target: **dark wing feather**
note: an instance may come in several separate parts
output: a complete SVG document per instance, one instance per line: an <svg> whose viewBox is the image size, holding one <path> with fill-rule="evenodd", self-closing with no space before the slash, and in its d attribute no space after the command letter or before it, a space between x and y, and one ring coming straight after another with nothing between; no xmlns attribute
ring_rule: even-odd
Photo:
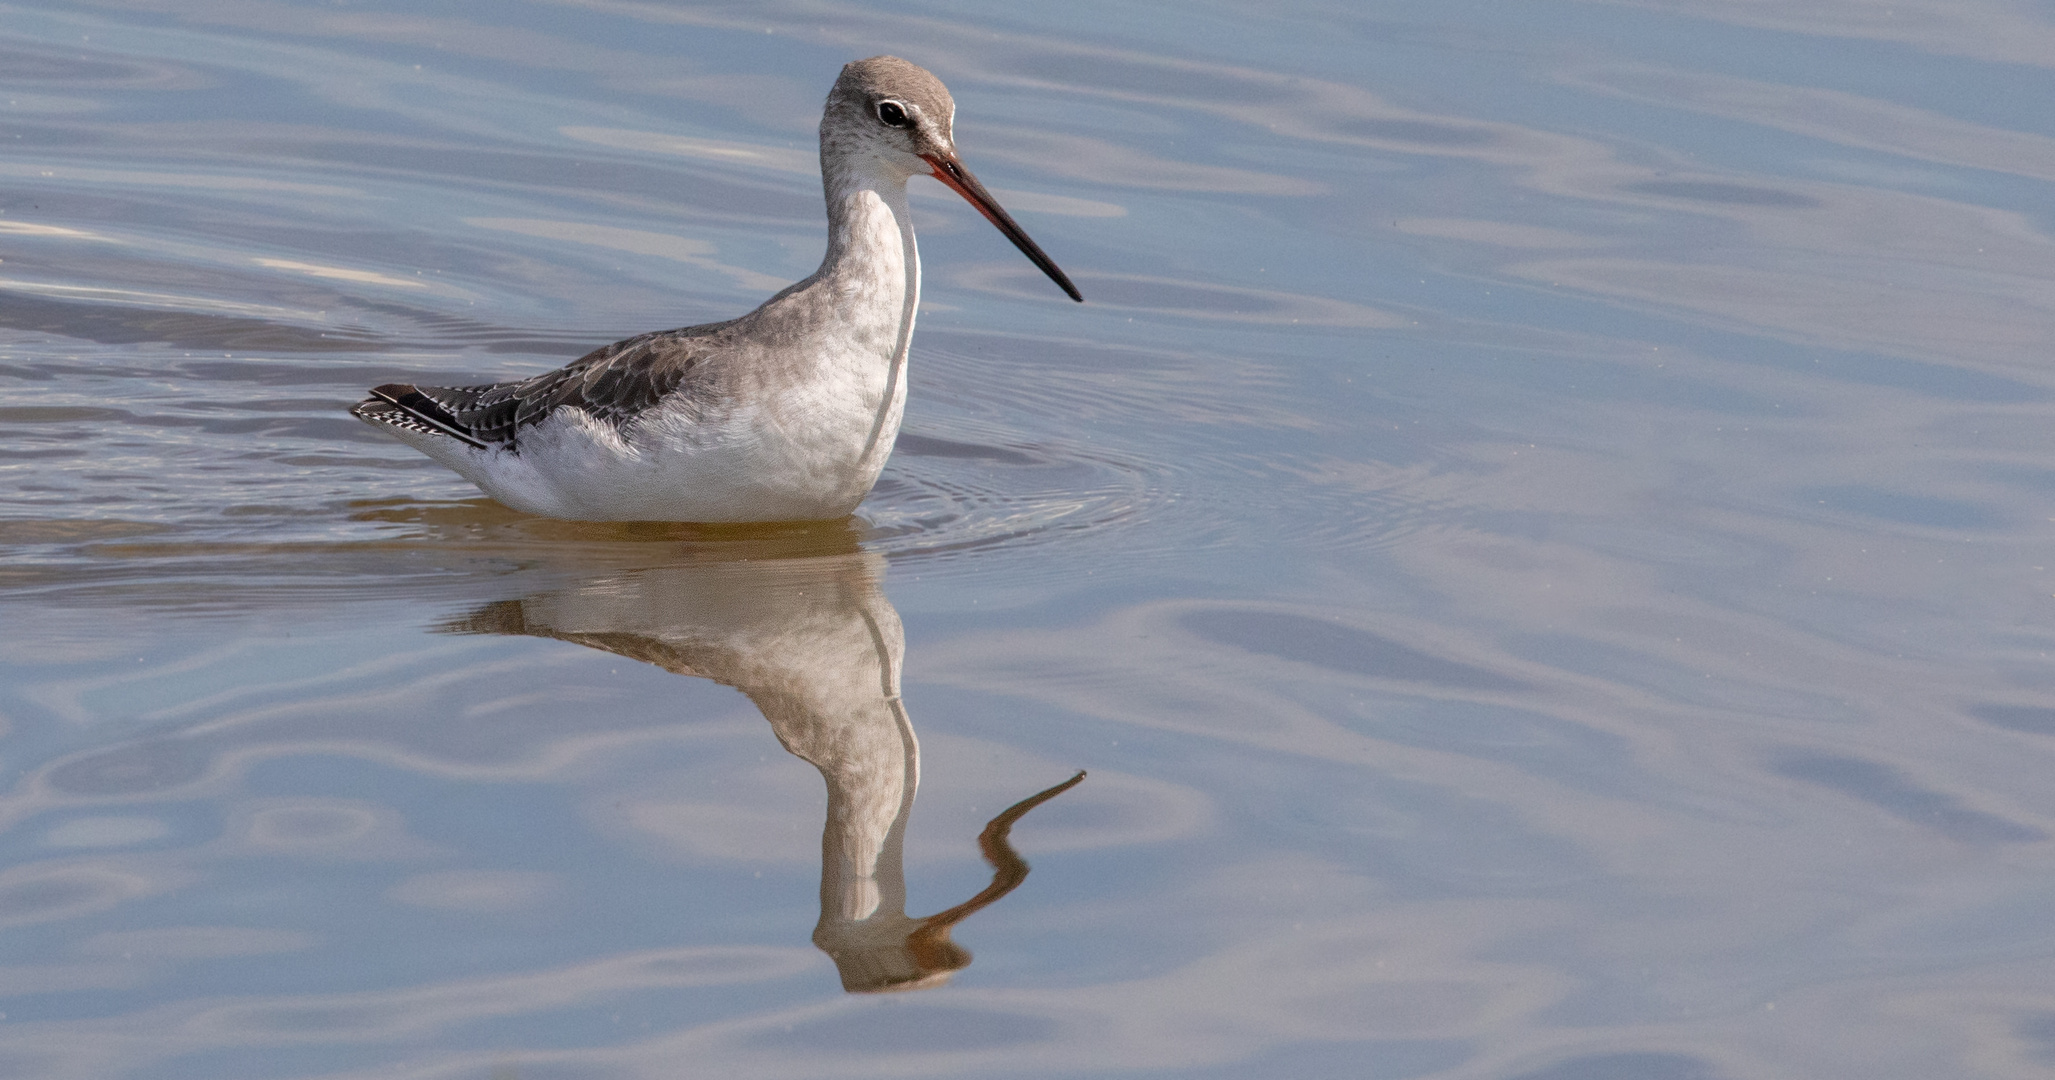
<svg viewBox="0 0 2055 1080"><path fill-rule="evenodd" d="M390 384L378 387L351 411L361 418L394 426L446 435L480 448L495 446L517 451L520 430L567 406L579 408L598 420L622 430L669 395L707 381L706 361L720 348L730 322L641 335L605 346L558 370L515 382L466 387L420 387L408 384Z"/></svg>

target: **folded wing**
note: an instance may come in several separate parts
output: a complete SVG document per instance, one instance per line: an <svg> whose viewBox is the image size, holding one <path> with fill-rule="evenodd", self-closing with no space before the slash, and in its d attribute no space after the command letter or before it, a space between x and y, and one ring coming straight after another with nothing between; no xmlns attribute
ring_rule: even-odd
<svg viewBox="0 0 2055 1080"><path fill-rule="evenodd" d="M358 418L407 430L452 438L477 448L502 448L517 453L520 432L565 407L577 408L599 421L623 430L666 398L707 380L707 362L723 345L729 322L642 335L605 346L560 369L520 381L467 387L426 387L398 383L379 386L351 410Z"/></svg>

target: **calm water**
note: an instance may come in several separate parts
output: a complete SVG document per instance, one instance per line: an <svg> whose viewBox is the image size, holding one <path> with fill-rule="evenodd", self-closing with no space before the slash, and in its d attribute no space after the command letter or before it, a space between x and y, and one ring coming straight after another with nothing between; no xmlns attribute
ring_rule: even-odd
<svg viewBox="0 0 2055 1080"><path fill-rule="evenodd" d="M2055 13L1983 0L1477 4L927 5L116 0L0 6L0 1076L49 1079L1122 1076L1563 1080L2029 1077L2055 1075L2055 191ZM873 498L846 524L765 530L582 526L520 517L343 411L370 384L516 378L630 333L736 315L815 266L824 242L812 129L840 63L889 50L931 67L955 90L964 156L1089 296L1074 306L939 184L914 184L928 280L906 434ZM1012 826L1025 881L980 857L987 821L1082 768L1090 775Z"/></svg>

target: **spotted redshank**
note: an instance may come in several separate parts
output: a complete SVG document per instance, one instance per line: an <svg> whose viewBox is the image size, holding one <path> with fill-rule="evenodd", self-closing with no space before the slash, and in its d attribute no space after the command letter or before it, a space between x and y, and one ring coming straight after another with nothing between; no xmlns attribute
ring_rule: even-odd
<svg viewBox="0 0 2055 1080"><path fill-rule="evenodd" d="M954 100L936 76L911 63L888 55L847 64L828 96L820 128L820 154L829 223L827 252L819 269L739 319L640 335L603 347L559 370L518 381L467 387L379 386L351 412L384 428L516 510L565 519L707 522L826 520L850 515L873 486L896 440L906 397L906 361L919 301L920 268L907 198L907 179L928 174L962 195L1075 301L1081 293L960 161L953 142Z"/></svg>

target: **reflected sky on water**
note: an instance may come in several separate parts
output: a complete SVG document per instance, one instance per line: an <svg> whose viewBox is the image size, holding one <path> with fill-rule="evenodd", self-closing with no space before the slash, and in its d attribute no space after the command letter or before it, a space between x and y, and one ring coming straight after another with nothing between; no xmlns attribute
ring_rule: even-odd
<svg viewBox="0 0 2055 1080"><path fill-rule="evenodd" d="M1280 1076L1522 1080L2038 1077L2055 1067L2055 678L2050 678L2055 127L2055 19L2028 5L1920 2L1185 5L521 4L114 0L0 6L0 1077ZM1090 299L1074 306L939 184L913 184L926 276L905 435L858 517L823 528L587 527L514 515L343 411L371 384L515 379L631 333L733 316L816 266L824 241L813 137L821 97L844 61L892 51L950 84L964 156ZM1010 880L986 824L1081 769L1090 777L1012 822L1007 845L1034 869L1000 900L913 941L922 923Z"/></svg>

